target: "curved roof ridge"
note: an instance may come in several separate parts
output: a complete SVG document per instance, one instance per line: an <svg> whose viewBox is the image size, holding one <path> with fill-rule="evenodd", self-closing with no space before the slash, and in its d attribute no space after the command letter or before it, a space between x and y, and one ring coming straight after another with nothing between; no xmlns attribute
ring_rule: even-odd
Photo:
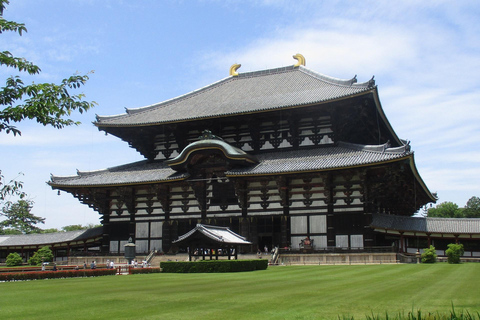
<svg viewBox="0 0 480 320"><path fill-rule="evenodd" d="M325 75L312 70L307 68L303 66L299 66L298 69L303 72L320 80L328 82L332 84L350 87L352 86L359 87L370 88L374 86L375 84L375 80L374 82L373 77L369 80L361 83L357 83L357 75L350 79L341 79Z"/></svg>
<svg viewBox="0 0 480 320"><path fill-rule="evenodd" d="M390 143L388 140L386 143L378 145L367 145L357 144L348 142L338 141L339 146L361 151L380 153L399 154L405 154L410 153L410 146L407 144L397 147L390 147Z"/></svg>
<svg viewBox="0 0 480 320"><path fill-rule="evenodd" d="M93 124L99 127L108 124L125 121L128 123L130 116L137 118L148 112L153 112L161 110L165 107L171 107L177 104L181 107L183 102L190 99L194 99L199 95L224 86L230 83L250 79L259 78L265 76L272 76L291 73L300 73L306 76L332 86L349 91L347 92L336 92L329 91L317 92L317 96L302 102L296 102L300 105L316 102L325 101L367 91L375 87L373 79L362 83L357 83L356 75L350 79L344 80L324 75L301 66L296 67L292 66L281 67L250 72L240 73L236 76L229 76L220 80L203 87L173 98L146 106L137 108L126 108L126 113L118 115L108 116L102 116L96 115L97 121ZM268 107L262 107L261 110L265 110L273 108L291 106L291 102L278 105L278 101L270 101L275 105ZM185 119L194 119L213 115L203 110L204 114L194 115ZM240 110L241 107L235 106L233 112L235 113L253 110ZM230 114L231 112L223 113L217 110L214 115ZM138 122L138 120L130 120L134 123L143 123L145 120ZM184 117L180 117L179 119L184 119ZM257 100L256 104L260 103ZM145 122L150 123L150 121Z"/></svg>
<svg viewBox="0 0 480 320"><path fill-rule="evenodd" d="M71 179L80 177L84 177L94 175L105 172L110 172L123 169L143 163L147 162L147 160L141 160L134 162L106 168L88 171L81 171L77 169L77 174L75 175L63 176L56 176L52 174L51 175L51 181L53 182Z"/></svg>
<svg viewBox="0 0 480 320"><path fill-rule="evenodd" d="M279 67L267 69L252 71L241 73L240 71L236 77L236 78L240 78L251 77L262 76L271 74L275 74L287 72L296 70L297 68L292 65L291 66Z"/></svg>
<svg viewBox="0 0 480 320"><path fill-rule="evenodd" d="M162 107L181 100L188 98L199 93L210 89L217 86L226 81L233 79L233 76L230 76L217 81L210 84L194 90L173 98L165 100L164 101L145 106L136 108L125 108L126 112L125 114L121 114L120 116L130 115L139 113L153 109Z"/></svg>

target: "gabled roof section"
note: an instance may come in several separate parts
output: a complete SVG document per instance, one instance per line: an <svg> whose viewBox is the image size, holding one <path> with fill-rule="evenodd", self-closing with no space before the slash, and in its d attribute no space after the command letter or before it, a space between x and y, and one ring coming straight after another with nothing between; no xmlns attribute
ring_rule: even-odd
<svg viewBox="0 0 480 320"><path fill-rule="evenodd" d="M213 118L231 115L254 113L269 110L295 107L305 105L310 105L339 99L363 93L371 90L376 86L373 78L369 81L362 83L357 83L356 76L348 80L342 80L330 77L317 73L302 66L297 67L290 66L278 68L244 73L229 77L202 88L176 98L141 108L131 109L126 109L127 113L113 116L97 116L97 120L94 124L99 128L108 127L126 127L156 125L191 120Z"/></svg>
<svg viewBox="0 0 480 320"><path fill-rule="evenodd" d="M232 164L243 166L259 163L255 156L250 155L242 150L231 145L224 141L220 138L216 137L209 131L204 131L205 136L200 140L192 143L185 147L177 157L165 161L166 164L176 171L184 171L193 155L199 152L208 151L220 151L227 160ZM205 135L205 132L209 133Z"/></svg>
<svg viewBox="0 0 480 320"><path fill-rule="evenodd" d="M209 225L197 224L195 228L180 237L171 243L186 243L190 241L201 240L202 238L209 242L212 242L227 245L248 245L253 244L245 239L246 238L239 235L230 230L228 227L211 226Z"/></svg>

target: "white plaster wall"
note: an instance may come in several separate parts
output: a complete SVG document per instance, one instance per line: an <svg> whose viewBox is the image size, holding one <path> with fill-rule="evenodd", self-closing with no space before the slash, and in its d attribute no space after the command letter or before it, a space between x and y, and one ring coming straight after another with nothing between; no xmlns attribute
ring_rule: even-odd
<svg viewBox="0 0 480 320"><path fill-rule="evenodd" d="M292 234L296 234L307 233L307 217L305 216L292 216L291 219L291 232Z"/></svg>
<svg viewBox="0 0 480 320"><path fill-rule="evenodd" d="M326 233L327 231L327 227L326 216L324 215L318 215L316 216L310 216L310 232L313 233Z"/></svg>

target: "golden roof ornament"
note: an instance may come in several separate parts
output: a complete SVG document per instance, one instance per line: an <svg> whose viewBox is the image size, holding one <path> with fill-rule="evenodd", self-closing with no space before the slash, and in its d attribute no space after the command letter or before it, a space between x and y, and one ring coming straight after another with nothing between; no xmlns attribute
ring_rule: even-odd
<svg viewBox="0 0 480 320"><path fill-rule="evenodd" d="M294 66L295 67L299 67L301 65L306 66L306 61L305 57L301 54L298 53L292 57L298 61Z"/></svg>
<svg viewBox="0 0 480 320"><path fill-rule="evenodd" d="M238 76L237 69L239 69L241 66L241 64L233 64L230 68L229 74L231 75L229 76Z"/></svg>

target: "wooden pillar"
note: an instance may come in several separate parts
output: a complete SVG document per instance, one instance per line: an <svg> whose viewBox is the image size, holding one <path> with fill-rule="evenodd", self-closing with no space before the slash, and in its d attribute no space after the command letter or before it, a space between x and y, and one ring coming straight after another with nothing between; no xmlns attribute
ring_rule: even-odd
<svg viewBox="0 0 480 320"><path fill-rule="evenodd" d="M404 253L404 238L403 233L404 232L400 233L400 252L403 253Z"/></svg>
<svg viewBox="0 0 480 320"><path fill-rule="evenodd" d="M334 191L333 178L331 174L328 174L323 178L324 182L324 189L325 201L327 205L327 246L332 247L336 246L335 238L336 232L335 228L334 209Z"/></svg>

